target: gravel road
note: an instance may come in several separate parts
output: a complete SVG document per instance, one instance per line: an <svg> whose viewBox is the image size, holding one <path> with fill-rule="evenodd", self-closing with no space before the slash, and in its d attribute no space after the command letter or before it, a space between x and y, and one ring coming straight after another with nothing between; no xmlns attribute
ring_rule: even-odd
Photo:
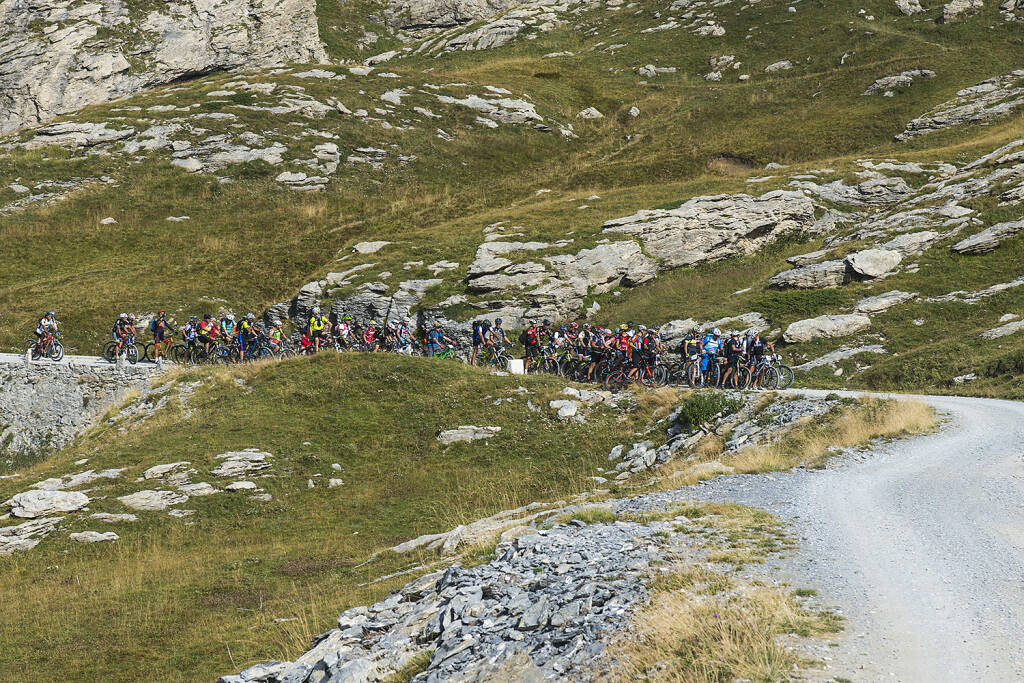
<svg viewBox="0 0 1024 683"><path fill-rule="evenodd" d="M799 539L799 552L781 567L795 586L817 588L824 599L839 606L848 620L843 646L837 649L826 673L859 681L1024 681L1024 403L955 397L918 397L935 407L948 421L937 433L883 444L869 451L835 458L827 469L779 474L720 477L689 489L690 495L701 500L734 501L764 508L788 520Z"/></svg>

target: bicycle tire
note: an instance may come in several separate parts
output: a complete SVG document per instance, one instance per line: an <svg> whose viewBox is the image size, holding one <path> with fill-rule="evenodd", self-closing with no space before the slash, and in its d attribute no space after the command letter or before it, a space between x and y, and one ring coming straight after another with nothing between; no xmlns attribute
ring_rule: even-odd
<svg viewBox="0 0 1024 683"><path fill-rule="evenodd" d="M783 390L789 388L792 384L794 380L794 371L788 365L780 364L775 368L779 375L779 384L778 388Z"/></svg>
<svg viewBox="0 0 1024 683"><path fill-rule="evenodd" d="M136 365L139 359L138 348L136 344L132 343L127 346L125 352L126 358L130 365Z"/></svg>
<svg viewBox="0 0 1024 683"><path fill-rule="evenodd" d="M60 340L54 339L51 344L49 356L52 361L59 362L64 357L64 348Z"/></svg>
<svg viewBox="0 0 1024 683"><path fill-rule="evenodd" d="M113 341L107 341L102 350L102 356L107 362L114 363L116 360L116 352L117 344Z"/></svg>
<svg viewBox="0 0 1024 683"><path fill-rule="evenodd" d="M608 374L604 381L605 390L615 393L620 390L624 381L624 374L620 371L616 371Z"/></svg>
<svg viewBox="0 0 1024 683"><path fill-rule="evenodd" d="M767 389L774 390L779 388L780 380L779 372L776 368L769 366L762 369L761 378L762 376L761 385L762 387Z"/></svg>

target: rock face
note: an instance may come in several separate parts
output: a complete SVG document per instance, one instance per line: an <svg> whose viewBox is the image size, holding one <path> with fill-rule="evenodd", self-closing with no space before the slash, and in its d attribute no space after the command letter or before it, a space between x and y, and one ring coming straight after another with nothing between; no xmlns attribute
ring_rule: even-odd
<svg viewBox="0 0 1024 683"><path fill-rule="evenodd" d="M189 499L187 495L167 490L143 490L135 493L119 497L118 501L132 509L146 511L157 511L166 509L170 506L186 502Z"/></svg>
<svg viewBox="0 0 1024 683"><path fill-rule="evenodd" d="M811 201L800 192L774 191L757 197L745 194L696 197L672 210L644 210L630 216L609 221L604 224L604 232L639 236L647 253L669 267L686 267L752 253L780 237L814 230L814 209Z"/></svg>
<svg viewBox="0 0 1024 683"><path fill-rule="evenodd" d="M177 0L152 6L149 12L138 8L138 3L123 3L119 0L99 0L86 4L60 0L54 1L5 2L2 9L3 27L0 31L0 133L36 124L82 107L135 93L145 88L221 69L269 66L290 62L321 62L327 58L319 39L313 0Z"/></svg>
<svg viewBox="0 0 1024 683"><path fill-rule="evenodd" d="M412 32L430 32L459 26L503 12L521 3L519 0L459 0L441 3L424 0L391 0L386 11L386 19L392 27Z"/></svg>
<svg viewBox="0 0 1024 683"><path fill-rule="evenodd" d="M919 0L896 0L896 5L902 14L910 16L924 11Z"/></svg>
<svg viewBox="0 0 1024 683"><path fill-rule="evenodd" d="M769 285L776 288L799 288L803 289L814 288L828 288L842 286L848 279L847 266L844 260L830 260L812 265L796 268L779 273L769 279Z"/></svg>
<svg viewBox="0 0 1024 683"><path fill-rule="evenodd" d="M1016 235L1024 230L1024 220L996 224L951 246L951 250L957 253L973 255L986 253L997 248L1002 241Z"/></svg>
<svg viewBox="0 0 1024 683"><path fill-rule="evenodd" d="M131 391L145 389L157 372L152 366L132 365L103 367L71 361L58 364L37 363L27 366L21 361L0 364L0 442L6 450L17 453L39 450L59 449L66 445L82 430L92 425L112 406L125 399Z"/></svg>
<svg viewBox="0 0 1024 683"><path fill-rule="evenodd" d="M53 531L61 520L61 517L43 517L24 522L20 524L9 526L0 526L0 556L9 556L16 552L20 552L32 549L47 535Z"/></svg>
<svg viewBox="0 0 1024 683"><path fill-rule="evenodd" d="M792 323L785 331L783 338L787 343L796 343L810 341L814 339L839 337L851 335L868 328L871 324L870 318L862 314L848 314L846 315L825 315Z"/></svg>
<svg viewBox="0 0 1024 683"><path fill-rule="evenodd" d="M989 121L1009 115L1017 108L1024 105L1024 70L1017 70L1005 75L989 79L975 86L958 91L956 98L942 104L920 117L913 120L907 124L904 131L896 136L896 141L903 141L949 127Z"/></svg>

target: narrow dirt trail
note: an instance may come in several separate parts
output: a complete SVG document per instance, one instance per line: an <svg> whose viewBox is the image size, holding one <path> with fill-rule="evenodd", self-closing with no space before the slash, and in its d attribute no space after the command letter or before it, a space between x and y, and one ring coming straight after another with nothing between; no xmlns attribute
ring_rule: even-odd
<svg viewBox="0 0 1024 683"><path fill-rule="evenodd" d="M795 585L816 588L827 601L837 604L848 619L846 633L826 673L859 681L1024 681L1024 403L955 397L917 397L934 406L948 422L935 434L884 444L864 458L837 458L827 469L780 474L722 477L690 489L698 499L735 501L765 508L790 521L799 539L800 551L781 567Z"/></svg>

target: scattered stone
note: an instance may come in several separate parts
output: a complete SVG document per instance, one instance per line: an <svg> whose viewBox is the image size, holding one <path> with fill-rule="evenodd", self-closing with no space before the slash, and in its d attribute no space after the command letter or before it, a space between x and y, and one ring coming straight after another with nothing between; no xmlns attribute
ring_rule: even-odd
<svg viewBox="0 0 1024 683"><path fill-rule="evenodd" d="M593 107L589 107L577 113L577 118L587 119L592 120L601 119L605 117L600 111Z"/></svg>
<svg viewBox="0 0 1024 683"><path fill-rule="evenodd" d="M955 385L962 385L969 382L973 381L977 379L976 373L970 373L963 375L952 378L951 382Z"/></svg>
<svg viewBox="0 0 1024 683"><path fill-rule="evenodd" d="M877 345L866 345L853 348L844 346L837 350L827 353L820 357L796 366L792 369L799 371L807 371L827 365L833 366L840 361L865 353L884 354L885 350L883 346Z"/></svg>
<svg viewBox="0 0 1024 683"><path fill-rule="evenodd" d="M118 501L130 508L143 511L155 511L164 510L173 505L179 504L188 501L188 496L182 493L168 490L144 490L135 493L119 497Z"/></svg>
<svg viewBox="0 0 1024 683"><path fill-rule="evenodd" d="M484 427L470 426L460 426L456 429L444 430L438 434L437 439L440 443L447 445L458 442L469 442L482 439L487 439L496 435L501 431L501 427L491 426Z"/></svg>
<svg viewBox="0 0 1024 683"><path fill-rule="evenodd" d="M789 325L783 335L783 339L788 343L796 343L805 342L820 338L832 338L852 335L870 327L871 321L867 315L861 314L845 314L841 315L824 315L795 322Z"/></svg>
<svg viewBox="0 0 1024 683"><path fill-rule="evenodd" d="M81 543L92 543L119 540L119 536L113 532L83 531L85 532L72 533L68 536L72 540Z"/></svg>
<svg viewBox="0 0 1024 683"><path fill-rule="evenodd" d="M32 519L58 513L66 513L80 510L88 505L90 501L89 497L82 493L51 490L33 490L17 494L5 503L10 506L12 515L16 517Z"/></svg>
<svg viewBox="0 0 1024 683"><path fill-rule="evenodd" d="M224 461L210 472L215 476L222 477L235 477L247 473L261 471L267 469L272 465L266 460L273 457L270 453L261 452L256 449L249 449L239 452L230 452L218 455L215 459Z"/></svg>
<svg viewBox="0 0 1024 683"><path fill-rule="evenodd" d="M764 73L769 74L775 73L792 69L793 65L791 61L787 60L783 60L771 64L764 69Z"/></svg>
<svg viewBox="0 0 1024 683"><path fill-rule="evenodd" d="M876 278L891 272L902 260L902 254L896 251L881 249L868 249L857 252L846 257L845 262L854 273L865 278Z"/></svg>
<svg viewBox="0 0 1024 683"><path fill-rule="evenodd" d="M94 519L111 523L134 522L138 519L136 515L128 513L94 513L88 516L90 519Z"/></svg>
<svg viewBox="0 0 1024 683"><path fill-rule="evenodd" d="M360 242L353 246L353 251L360 254L367 255L375 253L384 247L392 243L388 241L372 241L368 242Z"/></svg>
<svg viewBox="0 0 1024 683"><path fill-rule="evenodd" d="M987 253L998 248L1001 242L1016 235L1024 230L1024 220L996 224L951 246L951 250L959 254L972 255Z"/></svg>
<svg viewBox="0 0 1024 683"><path fill-rule="evenodd" d="M177 462L154 466L146 470L143 474L143 479L147 480L154 479L160 479L173 472L184 468L192 464L187 461Z"/></svg>
<svg viewBox="0 0 1024 683"><path fill-rule="evenodd" d="M896 0L896 6L903 15L910 16L923 12L924 10L920 3L920 0Z"/></svg>
<svg viewBox="0 0 1024 683"><path fill-rule="evenodd" d="M257 486L254 482L246 480L239 480L241 481L236 481L229 484L224 487L226 491L256 490Z"/></svg>
<svg viewBox="0 0 1024 683"><path fill-rule="evenodd" d="M1020 331L1024 329L1024 320L1015 320L1017 321L1008 322L1000 326L981 333L981 338L988 340L996 339L1010 335Z"/></svg>
<svg viewBox="0 0 1024 683"><path fill-rule="evenodd" d="M110 225L117 224L117 220L112 217L106 217L100 221L101 226L102 225Z"/></svg>
<svg viewBox="0 0 1024 683"><path fill-rule="evenodd" d="M781 272L770 278L768 283L772 287L781 289L790 288L814 289L821 288L832 288L840 286L846 283L849 277L846 262L841 260L831 260Z"/></svg>
<svg viewBox="0 0 1024 683"><path fill-rule="evenodd" d="M886 293L862 299L855 305L854 309L856 312L869 314L882 312L892 307L906 302L916 297L916 294L894 290Z"/></svg>
<svg viewBox="0 0 1024 683"><path fill-rule="evenodd" d="M0 526L0 556L7 556L34 548L41 540L55 529L62 518L58 517L42 517L11 526Z"/></svg>
<svg viewBox="0 0 1024 683"><path fill-rule="evenodd" d="M913 120L907 124L904 131L894 138L898 141L903 141L950 127L990 121L1010 115L1016 108L1024 105L1024 70L1018 70L1005 75L992 78L970 88L964 89L958 92L956 98L938 106L922 116Z"/></svg>
<svg viewBox="0 0 1024 683"><path fill-rule="evenodd" d="M344 481L339 478L330 478L328 482L328 488L332 488L344 485Z"/></svg>
<svg viewBox="0 0 1024 683"><path fill-rule="evenodd" d="M863 95L868 96L890 91L895 88L904 87L909 87L917 79L930 79L936 76L936 72L926 69L917 69L902 72L896 75L880 78L875 81L864 91Z"/></svg>
<svg viewBox="0 0 1024 683"><path fill-rule="evenodd" d="M953 0L943 6L941 23L950 23L959 19L966 15L973 14L979 11L983 6L983 0Z"/></svg>

